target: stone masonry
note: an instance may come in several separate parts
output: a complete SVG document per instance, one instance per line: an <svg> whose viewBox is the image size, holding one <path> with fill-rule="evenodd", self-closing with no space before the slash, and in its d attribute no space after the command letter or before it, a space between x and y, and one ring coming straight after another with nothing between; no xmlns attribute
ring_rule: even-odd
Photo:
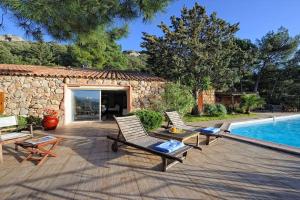
<svg viewBox="0 0 300 200"><path fill-rule="evenodd" d="M215 94L215 90L205 90L203 91L199 91L198 93L198 97L197 101L198 107L199 112L203 112L204 108L204 105L209 104L214 104L216 103Z"/></svg>
<svg viewBox="0 0 300 200"><path fill-rule="evenodd" d="M199 92L202 94L203 98L203 103L206 104L215 104L215 90L206 90Z"/></svg>
<svg viewBox="0 0 300 200"><path fill-rule="evenodd" d="M4 114L9 115L21 115L42 117L45 109L48 108L59 110L60 123L64 121L64 88L65 84L91 85L96 86L101 86L105 85L114 86L131 86L132 90L131 96L132 100L132 104L131 106L132 110L149 107L152 99L160 98L160 94L164 91L164 86L165 82L155 81L118 80L104 79L73 78L71 78L26 76L0 75L0 89L4 91L5 95L5 105Z"/></svg>

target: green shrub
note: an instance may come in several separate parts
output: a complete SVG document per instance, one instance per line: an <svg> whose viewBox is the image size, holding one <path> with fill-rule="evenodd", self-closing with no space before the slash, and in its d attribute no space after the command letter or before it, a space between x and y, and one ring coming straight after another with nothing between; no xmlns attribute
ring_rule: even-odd
<svg viewBox="0 0 300 200"><path fill-rule="evenodd" d="M234 111L236 113L245 113L245 112L242 108L238 107L239 108L235 108Z"/></svg>
<svg viewBox="0 0 300 200"><path fill-rule="evenodd" d="M134 114L138 116L142 123L144 127L147 131L155 129L160 127L162 123L163 119L163 117L161 113L155 111L144 109L145 110L140 110L133 113L130 113L130 115Z"/></svg>
<svg viewBox="0 0 300 200"><path fill-rule="evenodd" d="M225 106L222 104L216 104L217 114L217 116L225 116L227 114L227 110Z"/></svg>
<svg viewBox="0 0 300 200"><path fill-rule="evenodd" d="M27 116L27 120L28 124L33 124L37 126L41 126L42 124L42 119L38 117L33 116L29 116L28 118Z"/></svg>
<svg viewBox="0 0 300 200"><path fill-rule="evenodd" d="M204 111L206 115L211 116L225 116L227 113L226 107L224 105L220 104L206 104L204 107Z"/></svg>
<svg viewBox="0 0 300 200"><path fill-rule="evenodd" d="M18 128L20 129L27 128L28 124L33 124L39 126L43 125L42 124L42 119L38 117L32 116L27 117L25 116L19 116L17 117L18 119ZM0 119L2 117L7 117L7 115L0 115Z"/></svg>
<svg viewBox="0 0 300 200"><path fill-rule="evenodd" d="M28 121L27 123L27 118L23 116L18 116L18 127L22 129L27 127Z"/></svg>
<svg viewBox="0 0 300 200"><path fill-rule="evenodd" d="M215 105L213 104L205 104L204 107L204 113L209 116L215 116L217 112L217 109Z"/></svg>
<svg viewBox="0 0 300 200"><path fill-rule="evenodd" d="M166 84L164 93L162 95L162 99L152 103L151 108L156 111L161 112L163 112L169 110L175 110L179 112L181 114L185 114L188 112L190 112L195 103L191 90L187 87L178 83L169 83L167 84Z"/></svg>

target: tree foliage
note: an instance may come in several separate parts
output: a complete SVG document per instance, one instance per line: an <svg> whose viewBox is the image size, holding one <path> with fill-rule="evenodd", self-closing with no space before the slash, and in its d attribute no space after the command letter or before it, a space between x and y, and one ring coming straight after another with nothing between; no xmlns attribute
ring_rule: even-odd
<svg viewBox="0 0 300 200"><path fill-rule="evenodd" d="M127 69L129 69L135 71L139 71L143 72L147 71L147 62L148 56L147 54L143 52L139 52L139 54L138 56L134 56L130 55L129 54L125 52L125 56L127 57L127 65L126 63Z"/></svg>
<svg viewBox="0 0 300 200"><path fill-rule="evenodd" d="M143 37L143 41L141 46L145 48L148 55L147 66L147 70L152 73L162 76L170 80L177 81L192 88L195 97L197 89L208 89L212 87L218 90L229 91L250 91L259 92L270 104L282 104L295 105L300 108L299 82L300 52L299 48L300 36L291 36L286 28L281 27L276 31L271 31L255 43L235 37L235 34L238 29L238 24L230 24L223 20L217 17L215 13L208 15L203 7L197 4L191 9L183 8L180 17L171 16L171 26L161 23L159 26L163 33L163 36L156 36L144 33Z"/></svg>
<svg viewBox="0 0 300 200"><path fill-rule="evenodd" d="M56 40L68 41L72 45L60 46L67 49L66 53L59 52L58 54L65 54L57 57L55 50L45 43L33 44L29 44L30 47L25 47L21 52L29 56L19 56L18 54L7 49L1 49L1 62L8 63L38 64L41 65L68 65L79 66L86 65L100 69L106 68L115 69L127 69L127 65L140 62L139 58L134 60L122 54L120 46L115 41L127 34L127 26L122 25L118 26L114 23L116 20L124 22L140 17L147 20L154 16L155 13L164 9L171 0L159 0L155 1L147 0L107 0L103 1L97 0L91 0L87 1L81 0L75 1L71 0L61 1L46 1L42 0L28 1L17 0L13 1L7 0L1 0L0 7L6 11L5 17L13 15L18 25L25 30L26 34L33 36L35 40L42 41L45 34L52 36ZM1 23L0 27L6 25Z"/></svg>
<svg viewBox="0 0 300 200"><path fill-rule="evenodd" d="M254 44L249 41L251 48L246 51L245 52L250 62L242 62L245 57L243 54L236 54L233 59L239 65L244 68L246 73L243 74L240 79L240 83L234 85L236 90L247 91L253 91L257 92L270 104L280 104L289 107L300 108L300 94L299 90L300 66L300 51L298 50L299 44L299 36L297 35L293 37L289 35L288 30L282 27L275 32L273 31L268 33Z"/></svg>
<svg viewBox="0 0 300 200"><path fill-rule="evenodd" d="M160 112L168 111L177 111L181 114L183 115L191 111L191 110L194 105L195 101L192 94L191 90L187 86L179 84L180 83L169 83L165 85L165 90L162 94L162 99L160 99L154 102L152 102L152 109L153 109Z"/></svg>
<svg viewBox="0 0 300 200"><path fill-rule="evenodd" d="M172 80L178 80L182 83L191 87L196 95L197 89L202 89L205 81L209 79L215 88L219 89L228 87L232 82L237 72L229 67L230 61L232 56L236 50L236 46L234 40L234 35L238 29L238 24L231 24L217 17L215 12L208 16L204 7L197 4L190 10L185 7L182 9L180 17L171 16L171 25L169 26L163 23L159 26L164 35L160 37L144 33L142 47L146 48L149 57L148 61L148 65L152 73L165 77Z"/></svg>
<svg viewBox="0 0 300 200"><path fill-rule="evenodd" d="M85 34L95 30L100 26L106 26L113 23L117 19L130 20L139 17L143 17L144 20L149 20L156 12L165 8L170 1L171 0L158 0L154 1L150 0L90 0L66 0L62 1L52 0L36 0L32 1L14 0L1 0L0 5L2 8L8 10L10 14L14 16L19 26L25 30L27 34L31 35L38 40L42 40L44 33L46 33L59 40L67 40L76 39L78 35Z"/></svg>
<svg viewBox="0 0 300 200"><path fill-rule="evenodd" d="M146 71L146 63L147 55L141 52L139 56L131 56L126 53L122 53L120 46L115 43L111 38L107 37L108 35L104 31L100 32L95 32L94 35L89 35L86 37L80 38L75 44L63 45L51 42L48 43L44 42L0 42L0 63L7 64L27 64L31 65L60 66L65 66L80 67L84 65L91 67L89 68L106 69L131 70L134 71Z"/></svg>
<svg viewBox="0 0 300 200"><path fill-rule="evenodd" d="M126 68L127 59L122 53L120 46L115 43L114 38L111 38L110 35L105 32L101 26L98 29L88 34L84 35L80 35L75 42L75 44L70 47L71 54L76 66L80 66L85 65L93 67L100 69L106 68L115 69L122 69ZM114 33L115 37L118 36Z"/></svg>
<svg viewBox="0 0 300 200"><path fill-rule="evenodd" d="M286 67L282 68L278 68L274 66L266 68L261 75L261 78L259 90L260 95L264 97L269 104L280 104L286 107L286 108L291 107L300 109L300 65L292 65L290 62Z"/></svg>
<svg viewBox="0 0 300 200"><path fill-rule="evenodd" d="M260 80L261 82L262 75L267 68L284 68L293 55L296 51L300 41L300 36L291 37L288 32L287 28L280 27L276 33L272 31L266 34L262 39L257 41L257 46L259 50L258 63L256 66L256 80L254 88L254 92L258 91Z"/></svg>
<svg viewBox="0 0 300 200"><path fill-rule="evenodd" d="M253 82L251 79L252 75L253 77L253 72L254 68L258 61L258 56L259 54L258 47L249 40L245 39L244 40L237 38L235 40L236 47L237 47L235 52L231 59L229 66L231 68L237 72L230 89L235 91L238 90L243 90L243 86L246 86L250 84L251 84L252 86Z"/></svg>
<svg viewBox="0 0 300 200"><path fill-rule="evenodd" d="M55 43L51 43L29 42L0 42L0 63L11 64L22 64L43 65L50 66L57 65L61 65L65 66L73 64L72 63L70 56L68 52L68 46L64 45L59 45Z"/></svg>

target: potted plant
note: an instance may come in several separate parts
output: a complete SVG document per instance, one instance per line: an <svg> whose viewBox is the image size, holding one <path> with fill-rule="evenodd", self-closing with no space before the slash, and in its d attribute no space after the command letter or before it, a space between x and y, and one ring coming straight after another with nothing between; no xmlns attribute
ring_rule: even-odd
<svg viewBox="0 0 300 200"><path fill-rule="evenodd" d="M52 130L56 129L57 126L59 121L58 116L58 111L56 111L52 109L46 109L44 112L44 114L42 124L45 130Z"/></svg>

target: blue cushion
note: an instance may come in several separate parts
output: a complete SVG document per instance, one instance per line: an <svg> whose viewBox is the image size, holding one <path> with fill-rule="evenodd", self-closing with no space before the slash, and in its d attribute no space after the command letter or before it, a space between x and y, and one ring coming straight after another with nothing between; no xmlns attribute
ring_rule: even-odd
<svg viewBox="0 0 300 200"><path fill-rule="evenodd" d="M203 128L199 130L203 133L211 134L214 134L220 131L220 128L210 127L206 127L208 128Z"/></svg>
<svg viewBox="0 0 300 200"><path fill-rule="evenodd" d="M155 151L156 150L164 153L170 153L179 149L185 146L183 143L175 140L171 140L161 143L160 144L153 147Z"/></svg>

